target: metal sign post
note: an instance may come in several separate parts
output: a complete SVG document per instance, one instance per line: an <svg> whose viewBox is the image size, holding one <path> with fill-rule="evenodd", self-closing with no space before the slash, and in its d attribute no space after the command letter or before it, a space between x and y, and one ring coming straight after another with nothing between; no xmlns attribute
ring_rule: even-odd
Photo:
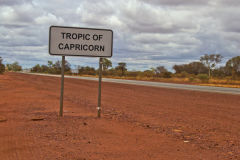
<svg viewBox="0 0 240 160"><path fill-rule="evenodd" d="M99 80L98 95L98 108L97 106L98 112L98 118L102 117L101 116L101 88L102 74L102 65L103 61L102 63L102 58L99 58Z"/></svg>
<svg viewBox="0 0 240 160"><path fill-rule="evenodd" d="M60 103L60 109L59 114L62 118L63 114L63 101L64 87L64 77L65 63L65 56L62 56L62 60L61 73L61 88Z"/></svg>

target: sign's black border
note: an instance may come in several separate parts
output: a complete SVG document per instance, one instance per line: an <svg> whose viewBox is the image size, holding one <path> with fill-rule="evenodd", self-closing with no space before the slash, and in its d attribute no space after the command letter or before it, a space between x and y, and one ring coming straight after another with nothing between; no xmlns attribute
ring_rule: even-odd
<svg viewBox="0 0 240 160"><path fill-rule="evenodd" d="M49 54L51 55L66 56L75 56L90 57L112 57L113 51L113 31L109 29L105 29L93 28L89 28L77 27L61 26L50 26L49 33L49 48L48 46L49 50ZM51 43L50 45L51 41L51 28L54 28L52 27L61 28L66 28L81 29L96 30L98 30L111 31L112 33L111 49L111 55L109 56L96 56L88 55L90 56L86 55L73 55L57 54L52 54L50 51Z"/></svg>

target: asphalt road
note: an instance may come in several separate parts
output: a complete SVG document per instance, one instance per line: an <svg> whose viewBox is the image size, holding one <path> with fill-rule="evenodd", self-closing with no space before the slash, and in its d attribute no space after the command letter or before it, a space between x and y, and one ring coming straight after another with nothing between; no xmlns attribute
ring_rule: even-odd
<svg viewBox="0 0 240 160"><path fill-rule="evenodd" d="M126 84L136 85L147 86L155 87L168 88L176 89L191 90L196 91L211 92L218 93L231 94L240 95L240 88L234 88L218 87L206 86L190 85L184 84L180 84L157 82L142 81L136 80L125 80L119 79L103 78L102 81L104 82L108 82ZM65 78L81 79L88 80L98 81L98 78L88 77L83 77L69 76L65 75ZM45 76L60 77L60 75L39 74L35 73L23 73L26 74L31 74Z"/></svg>

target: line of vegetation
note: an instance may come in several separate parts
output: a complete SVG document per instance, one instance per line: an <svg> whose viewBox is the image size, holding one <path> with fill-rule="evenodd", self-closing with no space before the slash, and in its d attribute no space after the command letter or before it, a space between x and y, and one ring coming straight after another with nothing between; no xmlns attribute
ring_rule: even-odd
<svg viewBox="0 0 240 160"><path fill-rule="evenodd" d="M5 71L5 66L2 62L3 60L1 56L0 58L0 74L3 74Z"/></svg>
<svg viewBox="0 0 240 160"><path fill-rule="evenodd" d="M56 61L54 64L52 61L48 61L48 64L46 65L40 65L38 64L31 68L31 72L40 73L58 74L62 73L61 72L61 66L62 62L60 61ZM67 61L65 61L65 72L66 74L70 74L72 73L71 70L71 66L69 62Z"/></svg>
<svg viewBox="0 0 240 160"><path fill-rule="evenodd" d="M103 61L103 76L111 78L134 79L141 80L164 81L168 82L191 83L200 83L223 84L240 85L240 56L234 57L228 60L224 66L217 67L217 64L220 63L223 57L219 54L206 54L200 57L199 61L193 62L187 64L175 65L173 67L175 73L169 72L165 67L160 65L155 68L151 68L147 70L143 71L129 71L127 68L127 63L123 62L119 62L117 66L113 67L110 59L104 58ZM65 74L73 75L90 76L98 76L98 70L93 67L87 66L77 66L77 69L73 70L70 64L67 60L65 63ZM52 61L48 61L47 65L40 65L38 64L31 68L31 72L38 73L61 74L61 61L56 61L54 64ZM0 73L4 73L5 67L7 71L21 71L22 67L16 61L12 64L7 64L6 68L2 63L2 58L0 58Z"/></svg>
<svg viewBox="0 0 240 160"><path fill-rule="evenodd" d="M18 62L15 62L11 64L6 64L6 66L4 65L2 61L3 61L2 57L0 57L0 74L2 74L6 71L11 71L9 72L14 71L12 72L22 71L22 66L20 66Z"/></svg>

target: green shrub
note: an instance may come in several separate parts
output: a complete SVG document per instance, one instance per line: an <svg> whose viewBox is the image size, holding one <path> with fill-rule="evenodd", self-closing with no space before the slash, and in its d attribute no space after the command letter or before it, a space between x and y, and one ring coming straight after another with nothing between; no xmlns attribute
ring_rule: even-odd
<svg viewBox="0 0 240 160"><path fill-rule="evenodd" d="M3 74L5 71L5 66L2 62L3 60L0 56L0 74Z"/></svg>
<svg viewBox="0 0 240 160"><path fill-rule="evenodd" d="M5 71L5 65L4 64L0 64L0 74L3 74Z"/></svg>
<svg viewBox="0 0 240 160"><path fill-rule="evenodd" d="M17 61L11 64L7 64L7 66L6 64L8 71L12 71L17 72L18 71L22 71L22 68Z"/></svg>
<svg viewBox="0 0 240 160"><path fill-rule="evenodd" d="M189 75L186 71L182 71L184 72L178 73L177 72L176 77L181 78L185 78L189 76Z"/></svg>
<svg viewBox="0 0 240 160"><path fill-rule="evenodd" d="M172 77L172 73L170 72L164 72L163 74L163 78L171 78Z"/></svg>
<svg viewBox="0 0 240 160"><path fill-rule="evenodd" d="M207 74L199 74L198 73L197 78L201 80L201 82L208 82L209 78Z"/></svg>
<svg viewBox="0 0 240 160"><path fill-rule="evenodd" d="M188 80L189 78L189 82L193 82L194 81L194 77L189 77Z"/></svg>

